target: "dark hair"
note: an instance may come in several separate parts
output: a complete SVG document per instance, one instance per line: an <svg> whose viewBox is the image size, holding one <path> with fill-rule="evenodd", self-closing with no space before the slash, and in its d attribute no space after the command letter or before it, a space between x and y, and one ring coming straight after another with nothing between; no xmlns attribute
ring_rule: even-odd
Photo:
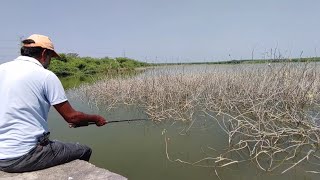
<svg viewBox="0 0 320 180"><path fill-rule="evenodd" d="M35 58L40 58L42 53L45 48L39 47L28 47L22 46L20 50L20 54L23 56L27 56ZM25 39L27 40L23 40L22 43L23 45L35 43L35 41L31 39ZM46 49L48 54L52 53L51 50L47 49Z"/></svg>

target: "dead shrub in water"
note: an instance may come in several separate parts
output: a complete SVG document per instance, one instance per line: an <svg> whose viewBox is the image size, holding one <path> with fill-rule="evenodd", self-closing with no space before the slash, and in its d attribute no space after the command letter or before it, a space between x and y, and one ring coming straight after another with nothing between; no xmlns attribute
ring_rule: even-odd
<svg viewBox="0 0 320 180"><path fill-rule="evenodd" d="M320 81L317 67L310 64L281 63L268 65L240 65L218 68L204 72L192 72L188 73L179 71L173 72L166 70L151 74L123 79L107 79L88 86L83 86L78 89L79 94L83 94L90 102L103 103L110 109L115 107L119 104L135 105L143 107L151 120L158 121L171 119L191 122L189 128L184 129L188 131L196 119L193 118L194 113L200 111L215 120L228 136L229 147L217 157L208 157L191 164L201 166L202 162L210 160L214 163L208 167L222 167L248 160L254 162L261 170L270 171L278 170L284 173L301 163L311 163L316 164L319 159L318 152L320 129L317 123L318 118L314 109L318 106ZM307 171L317 173L313 170Z"/></svg>

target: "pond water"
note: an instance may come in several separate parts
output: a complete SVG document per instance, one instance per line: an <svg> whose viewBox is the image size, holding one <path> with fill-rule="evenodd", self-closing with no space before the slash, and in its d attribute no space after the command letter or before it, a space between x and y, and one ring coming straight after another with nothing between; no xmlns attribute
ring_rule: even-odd
<svg viewBox="0 0 320 180"><path fill-rule="evenodd" d="M217 155L215 150L220 150L226 147L227 137L219 127L212 120L199 118L200 120L186 133L182 130L188 125L176 123L167 123L159 124L147 121L143 121L127 123L112 123L102 127L91 126L78 128L69 128L68 125L56 111L52 108L49 114L49 125L51 132L51 138L69 142L77 142L88 145L93 149L93 153L90 162L99 167L104 168L124 176L132 180L175 180L179 179L184 180L213 180L218 179L213 168L198 167L179 162L169 161L167 155L171 160L180 159L191 163L207 157ZM297 179L314 180L320 177L315 174L305 173L303 169L297 167L282 175L278 173L276 174L263 172L250 162L237 165L233 165L224 169L218 169L218 174L222 180L244 179L259 180L289 180ZM88 113L98 113L110 120L132 119L137 118L144 118L144 115L138 110L133 107L129 108L120 108L107 112L103 110L103 107L91 107L87 102L83 102L76 98L72 98L74 92L72 89L67 91L70 103L78 110ZM167 154L165 140L167 140Z"/></svg>

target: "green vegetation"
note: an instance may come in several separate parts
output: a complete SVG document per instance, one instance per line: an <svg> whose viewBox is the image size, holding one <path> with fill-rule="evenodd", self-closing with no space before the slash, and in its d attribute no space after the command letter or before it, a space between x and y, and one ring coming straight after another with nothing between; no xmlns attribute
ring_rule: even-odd
<svg viewBox="0 0 320 180"><path fill-rule="evenodd" d="M69 53L67 54L60 54L60 59L53 59L49 69L54 72L57 76L61 77L78 76L94 75L94 74L114 72L125 71L131 71L139 67L144 67L149 64L141 62L128 58L124 57L112 58L107 57L103 58L80 57L75 53Z"/></svg>
<svg viewBox="0 0 320 180"><path fill-rule="evenodd" d="M247 64L266 63L289 62L316 62L320 61L320 57L298 58L294 58L290 59L286 58L259 59L232 60L228 61L204 62L177 63L156 63L152 64L139 61L124 57L112 58L107 57L101 58L84 57L80 57L75 53L68 53L66 54L60 54L59 60L55 59L52 61L49 69L54 72L57 76L62 77L78 76L95 75L93 74L116 72L131 71L136 68L150 66L172 65L191 64Z"/></svg>
<svg viewBox="0 0 320 180"><path fill-rule="evenodd" d="M49 69L54 72L57 76L62 77L70 77L74 76L79 77L85 77L89 75L112 73L127 72L132 71L136 68L151 66L173 65L190 64L249 64L266 63L289 62L315 62L320 61L320 57L300 58L294 58L290 59L282 58L264 59L240 60L220 61L214 62L201 62L179 63L156 63L154 64L142 62L128 58L124 57L112 58L107 57L101 58L84 57L80 57L75 53L68 53L66 54L60 54L60 58L52 61Z"/></svg>

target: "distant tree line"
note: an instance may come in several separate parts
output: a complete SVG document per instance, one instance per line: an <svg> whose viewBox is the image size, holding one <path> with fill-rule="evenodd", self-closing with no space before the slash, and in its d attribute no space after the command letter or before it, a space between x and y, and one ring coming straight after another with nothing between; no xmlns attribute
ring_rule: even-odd
<svg viewBox="0 0 320 180"><path fill-rule="evenodd" d="M154 65L174 65L193 64L197 65L195 64L243 64L248 63L246 64L261 63L270 63L289 62L318 62L320 61L320 57L310 57L306 58L288 58L270 59L253 59L247 60L249 59L242 60L238 60L222 61L204 62L199 62L181 63L182 62L176 63L171 63L153 64Z"/></svg>
<svg viewBox="0 0 320 180"><path fill-rule="evenodd" d="M85 57L81 57L76 53L69 53L65 54L59 54L61 58L55 59L52 61L49 69L54 72L57 76L62 77L72 76L79 75L81 76L86 75L91 75L100 73L104 73L124 71L131 71L136 68L150 66L169 65L192 64L232 64L255 63L262 63L293 62L315 62L320 61L320 57L301 58L285 59L287 58L271 59L235 60L226 61L206 62L175 63L147 63L124 57L111 58L109 57L99 58Z"/></svg>

